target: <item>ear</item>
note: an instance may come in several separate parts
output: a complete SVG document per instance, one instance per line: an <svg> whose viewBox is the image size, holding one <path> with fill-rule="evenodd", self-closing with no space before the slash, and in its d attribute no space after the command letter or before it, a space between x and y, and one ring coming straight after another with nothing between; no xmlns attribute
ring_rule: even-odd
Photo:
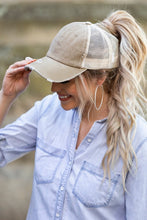
<svg viewBox="0 0 147 220"><path fill-rule="evenodd" d="M101 86L104 82L106 80L106 76L104 76L98 79L97 80L97 85Z"/></svg>

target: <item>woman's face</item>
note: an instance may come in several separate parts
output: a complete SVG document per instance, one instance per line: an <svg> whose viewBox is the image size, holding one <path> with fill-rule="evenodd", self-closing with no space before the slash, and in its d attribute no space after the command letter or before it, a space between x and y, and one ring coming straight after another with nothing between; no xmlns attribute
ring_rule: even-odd
<svg viewBox="0 0 147 220"><path fill-rule="evenodd" d="M54 92L56 92L58 95L58 97L64 110L69 110L74 108L79 107L80 101L80 100L77 89L76 88L75 78L61 83L52 83L51 91ZM104 76L103 78L98 80L99 79L94 78L91 80L89 86L87 83L85 78L83 77L85 88L85 89L84 89L82 84L80 85L82 89L83 87L83 93L85 96L85 101L86 99L88 103L89 97L88 98L85 92L85 90L86 88L86 92L87 90L88 92L90 87L90 92L93 98L94 96L96 87L104 82L105 78ZM99 103L99 99L101 99L101 94L100 97L97 97L97 103Z"/></svg>
<svg viewBox="0 0 147 220"><path fill-rule="evenodd" d="M71 80L60 83L52 83L51 91L54 92L56 92L61 103L61 107L62 106L64 110L69 110L75 108L79 106L79 101L78 94L76 88L75 79L71 79Z"/></svg>

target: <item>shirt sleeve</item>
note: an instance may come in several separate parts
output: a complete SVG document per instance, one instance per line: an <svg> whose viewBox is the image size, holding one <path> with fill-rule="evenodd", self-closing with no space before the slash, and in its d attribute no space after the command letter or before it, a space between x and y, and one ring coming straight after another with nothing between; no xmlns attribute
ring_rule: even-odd
<svg viewBox="0 0 147 220"><path fill-rule="evenodd" d="M125 198L126 200L126 220L139 220L137 219L146 220L147 218L147 173L146 175L147 169L147 137L140 145L137 154L137 171L135 174L134 172L130 173L129 174L126 181L126 186L127 190Z"/></svg>
<svg viewBox="0 0 147 220"><path fill-rule="evenodd" d="M14 122L12 124L8 125L0 130L0 167L2 167L8 163L21 157L27 153L34 150L35 149L37 132L38 114L38 108L39 102L36 102L36 104L29 111L24 114Z"/></svg>

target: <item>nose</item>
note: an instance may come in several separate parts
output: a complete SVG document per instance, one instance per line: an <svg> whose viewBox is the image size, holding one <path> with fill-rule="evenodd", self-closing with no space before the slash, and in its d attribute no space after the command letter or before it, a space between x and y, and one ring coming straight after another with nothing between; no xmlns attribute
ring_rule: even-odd
<svg viewBox="0 0 147 220"><path fill-rule="evenodd" d="M57 92L61 90L61 85L62 84L58 83L53 82L51 86L51 91L53 92Z"/></svg>

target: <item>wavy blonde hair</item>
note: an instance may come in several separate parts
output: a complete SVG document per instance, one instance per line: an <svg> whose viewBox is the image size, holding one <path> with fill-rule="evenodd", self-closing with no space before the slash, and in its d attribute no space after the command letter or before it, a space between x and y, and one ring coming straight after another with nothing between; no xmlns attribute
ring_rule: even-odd
<svg viewBox="0 0 147 220"><path fill-rule="evenodd" d="M133 135L135 132L135 122L137 113L143 114L143 107L147 102L142 87L142 81L145 85L145 78L143 72L145 64L145 59L147 55L147 42L145 34L141 28L136 22L134 18L127 12L122 10L119 10L112 13L104 20L98 24L102 28L106 30L112 34L119 39L120 61L119 67L117 69L105 70L91 70L87 71L83 74L76 78L76 82L77 90L79 93L81 103L79 107L81 115L82 114L86 105L89 95L89 112L92 107L94 101L89 89L87 92L84 82L83 77L86 78L88 85L93 76L101 77L106 75L107 77L104 83L104 89L109 95L109 101L108 103L109 113L107 121L107 144L108 148L106 152L102 161L102 166L104 170L104 178L107 174L110 179L110 170L115 164L118 158L121 157L123 162L122 174L123 182L124 190L125 188L125 182L126 176L128 171L131 171L132 162L134 157L137 165L137 161L135 152L132 145ZM84 92L82 91L82 87L84 88ZM87 98L85 100L85 93ZM81 84L83 85L81 88Z"/></svg>

